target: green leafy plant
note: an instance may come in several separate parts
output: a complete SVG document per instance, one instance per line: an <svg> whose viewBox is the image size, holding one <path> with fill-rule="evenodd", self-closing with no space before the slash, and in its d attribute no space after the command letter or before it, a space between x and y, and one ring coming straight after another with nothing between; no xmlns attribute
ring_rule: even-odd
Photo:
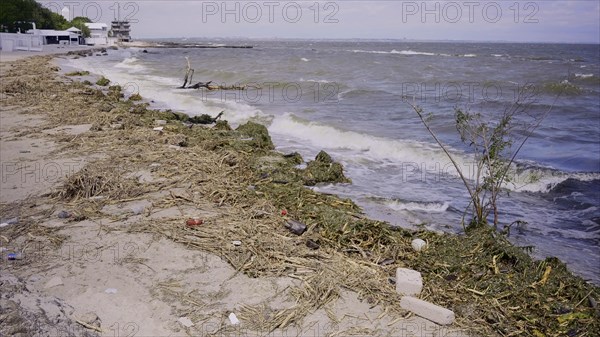
<svg viewBox="0 0 600 337"><path fill-rule="evenodd" d="M526 86L518 94L517 100L496 117L479 112L472 112L467 109L456 108L454 115L456 128L461 140L471 151L474 157L475 170L469 176L448 149L437 136L430 126L430 115L426 115L421 107L408 103L416 113L427 130L449 159L456 170L469 195L469 204L463 215L463 227L465 215L471 210L472 217L466 229L482 226L488 224L488 218L492 214L494 227L498 228L499 214L497 202L502 190L503 185L511 180L510 172L516 157L526 142L552 109L554 103L546 111L533 113L530 105L536 101L535 88L531 86Z"/></svg>

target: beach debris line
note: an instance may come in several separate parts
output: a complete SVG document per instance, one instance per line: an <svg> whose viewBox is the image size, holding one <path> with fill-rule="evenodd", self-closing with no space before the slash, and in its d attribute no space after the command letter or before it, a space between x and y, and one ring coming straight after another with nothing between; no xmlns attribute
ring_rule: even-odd
<svg viewBox="0 0 600 337"><path fill-rule="evenodd" d="M198 82L193 85L193 77L195 70L191 66L190 62L189 57L185 57L187 63L186 74L185 72L183 83L178 89L196 89L205 88L209 90L245 90L247 87L247 85L236 84L230 85L214 85L210 84L214 81L202 82Z"/></svg>

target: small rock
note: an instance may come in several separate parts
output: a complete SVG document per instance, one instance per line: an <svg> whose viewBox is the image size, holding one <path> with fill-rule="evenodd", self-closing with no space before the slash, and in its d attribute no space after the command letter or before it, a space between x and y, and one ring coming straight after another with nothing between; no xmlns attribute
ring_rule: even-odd
<svg viewBox="0 0 600 337"><path fill-rule="evenodd" d="M115 288L106 288L104 292L108 294L115 294L117 293L117 289Z"/></svg>
<svg viewBox="0 0 600 337"><path fill-rule="evenodd" d="M63 285L63 283L62 278L58 277L53 277L45 284L44 288L47 289L57 286Z"/></svg>
<svg viewBox="0 0 600 337"><path fill-rule="evenodd" d="M131 211L132 211L134 215L138 215L143 213L145 209L145 207L141 205L136 205L131 207Z"/></svg>
<svg viewBox="0 0 600 337"><path fill-rule="evenodd" d="M194 326L194 323L187 317L182 317L178 319L178 322L182 325L187 328Z"/></svg>
<svg viewBox="0 0 600 337"><path fill-rule="evenodd" d="M155 120L155 124L158 125L166 125L167 123L167 121L165 120Z"/></svg>
<svg viewBox="0 0 600 337"><path fill-rule="evenodd" d="M124 129L124 128L123 124L119 123L113 123L115 124L111 124L110 126L112 129L119 130Z"/></svg>
<svg viewBox="0 0 600 337"><path fill-rule="evenodd" d="M80 316L79 315L79 320L84 322L90 325L99 326L97 327L101 326L101 321L97 314L96 314L92 312L88 312L84 314Z"/></svg>
<svg viewBox="0 0 600 337"><path fill-rule="evenodd" d="M419 252L425 248L426 248L427 244L424 240L420 239L414 239L413 241L412 239L411 245L413 249L414 250L418 252Z"/></svg>
<svg viewBox="0 0 600 337"><path fill-rule="evenodd" d="M315 250L320 248L320 244L317 242L311 239L308 239L306 242L306 246L311 249Z"/></svg>
<svg viewBox="0 0 600 337"><path fill-rule="evenodd" d="M152 129L155 131L163 131L164 127L160 126L162 127L156 127Z"/></svg>
<svg viewBox="0 0 600 337"><path fill-rule="evenodd" d="M68 218L72 216L72 214L68 212L63 210L64 211L61 211L57 214L58 218L59 218L63 219Z"/></svg>
<svg viewBox="0 0 600 337"><path fill-rule="evenodd" d="M232 244L235 246L241 246L242 244L242 242L238 240L234 240L233 242L232 240Z"/></svg>

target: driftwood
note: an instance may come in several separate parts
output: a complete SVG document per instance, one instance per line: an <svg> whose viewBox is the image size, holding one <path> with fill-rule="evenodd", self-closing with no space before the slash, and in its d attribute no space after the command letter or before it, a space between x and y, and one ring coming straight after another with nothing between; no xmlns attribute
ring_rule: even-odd
<svg viewBox="0 0 600 337"><path fill-rule="evenodd" d="M185 58L187 62L187 70L184 78L184 82L182 86L178 88L186 88L187 83L191 83L193 77L194 71L194 69L192 68L188 57L185 57Z"/></svg>
<svg viewBox="0 0 600 337"><path fill-rule="evenodd" d="M206 88L210 90L245 90L247 86L245 85L232 85L228 86L214 85L208 85ZM212 82L208 82L207 84L211 83Z"/></svg>
<svg viewBox="0 0 600 337"><path fill-rule="evenodd" d="M224 85L211 85L212 81L204 82L198 82L192 85L191 85L193 77L194 70L191 66L189 58L185 57L187 64L187 68L186 72L182 86L178 87L180 89L196 89L205 88L209 90L245 90L247 86L245 85L232 85L228 86Z"/></svg>
<svg viewBox="0 0 600 337"><path fill-rule="evenodd" d="M199 82L191 86L188 86L187 89L199 89L201 87L207 88L207 89L211 90L209 85L213 82L211 81L205 83L203 82Z"/></svg>

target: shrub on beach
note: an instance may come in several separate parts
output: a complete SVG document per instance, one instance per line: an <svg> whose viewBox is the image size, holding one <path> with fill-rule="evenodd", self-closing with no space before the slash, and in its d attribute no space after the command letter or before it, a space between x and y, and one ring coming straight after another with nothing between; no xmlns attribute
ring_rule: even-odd
<svg viewBox="0 0 600 337"><path fill-rule="evenodd" d="M138 101L142 100L142 96L138 93L134 93L136 94L132 94L129 98L130 101Z"/></svg>
<svg viewBox="0 0 600 337"><path fill-rule="evenodd" d="M241 125L235 130L243 136L250 137L253 139L249 141L258 148L270 150L275 149L267 129L264 125L249 121L249 122Z"/></svg>
<svg viewBox="0 0 600 337"><path fill-rule="evenodd" d="M64 74L67 76L86 76L90 74L90 72L88 71L75 71Z"/></svg>
<svg viewBox="0 0 600 337"><path fill-rule="evenodd" d="M330 155L324 151L320 151L315 160L308 163L303 175L303 181L305 185L311 186L320 183L347 183L352 182L343 174L343 166L339 163L334 162Z"/></svg>
<svg viewBox="0 0 600 337"><path fill-rule="evenodd" d="M110 80L109 80L103 76L103 77L100 78L96 83L97 85L102 86L107 86L110 82Z"/></svg>

